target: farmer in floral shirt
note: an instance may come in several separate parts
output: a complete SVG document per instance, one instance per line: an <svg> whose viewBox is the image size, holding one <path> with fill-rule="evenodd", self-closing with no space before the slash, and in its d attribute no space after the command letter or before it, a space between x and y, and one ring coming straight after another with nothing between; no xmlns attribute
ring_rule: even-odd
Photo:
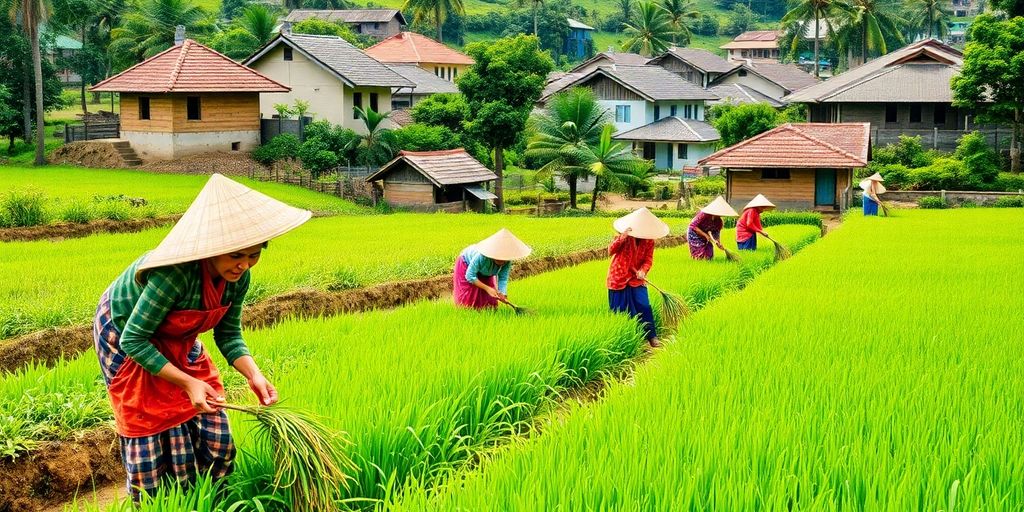
<svg viewBox="0 0 1024 512"><path fill-rule="evenodd" d="M642 324L646 339L651 347L660 347L652 309L646 285L646 276L652 267L655 239L664 237L670 232L669 226L656 217L644 207L616 220L613 225L620 234L614 239L609 248L611 263L606 282L609 292L609 306L612 311L628 313Z"/></svg>

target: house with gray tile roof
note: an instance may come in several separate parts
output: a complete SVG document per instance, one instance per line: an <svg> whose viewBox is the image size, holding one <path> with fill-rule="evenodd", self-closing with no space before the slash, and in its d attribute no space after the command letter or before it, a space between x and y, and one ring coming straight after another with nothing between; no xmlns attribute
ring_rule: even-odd
<svg viewBox="0 0 1024 512"><path fill-rule="evenodd" d="M713 104L727 103L737 105L741 104L766 103L776 108L781 108L785 106L784 102L766 95L746 85L735 83L730 84L725 84L713 85L707 89L720 98Z"/></svg>
<svg viewBox="0 0 1024 512"><path fill-rule="evenodd" d="M361 132L365 131L364 123L355 115L355 107L369 108L381 113L391 111L392 92L397 89L415 90L415 83L386 65L370 57L351 44L336 36L293 34L285 31L273 39L245 61L245 65L291 88L289 93L261 94L261 113L266 119L277 115L273 105L281 103L293 104L296 99L310 102L310 112L314 117Z"/></svg>
<svg viewBox="0 0 1024 512"><path fill-rule="evenodd" d="M695 48L688 48L672 47L662 55L650 60L648 64L657 65L676 73L689 81L706 88L712 82L721 75L730 71L739 66L739 64L727 61L723 58L707 50Z"/></svg>
<svg viewBox="0 0 1024 512"><path fill-rule="evenodd" d="M460 92L456 85L452 82L442 78L414 64L388 64L388 67L414 84L414 87L397 87L392 90L392 109L399 109L410 108L420 101L434 94L459 94Z"/></svg>
<svg viewBox="0 0 1024 512"><path fill-rule="evenodd" d="M354 33L365 35L381 40L398 34L408 24L401 11L394 9L294 9L286 15L282 21L293 24L313 18L347 25Z"/></svg>
<svg viewBox="0 0 1024 512"><path fill-rule="evenodd" d="M787 95L818 83L818 79L792 63L749 62L738 65L733 69L721 75L709 84L709 87L726 84L741 84L762 94L780 101Z"/></svg>

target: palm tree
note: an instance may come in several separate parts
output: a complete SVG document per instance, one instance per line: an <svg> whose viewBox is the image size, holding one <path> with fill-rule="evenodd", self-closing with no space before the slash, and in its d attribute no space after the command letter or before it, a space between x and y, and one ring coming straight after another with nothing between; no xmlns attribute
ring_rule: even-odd
<svg viewBox="0 0 1024 512"><path fill-rule="evenodd" d="M924 35L928 38L936 37L941 39L949 36L949 30L948 26L950 15L949 11L945 8L945 2L938 0L915 0L912 4L912 10L917 14L912 21L917 30L917 35Z"/></svg>
<svg viewBox="0 0 1024 512"><path fill-rule="evenodd" d="M797 45L803 36L805 28L807 23L813 23L814 29L814 77L820 77L820 55L821 25L823 21L828 29L826 33L831 34L833 30L831 18L844 7L840 0L798 0L780 22L785 25L799 24L798 37L793 38L793 46Z"/></svg>
<svg viewBox="0 0 1024 512"><path fill-rule="evenodd" d="M52 11L52 6L48 0L20 0L11 4L9 10L10 17L16 24L20 20L24 32L31 45L35 87L36 131L35 165L42 165L46 164L45 155L45 135L43 89L42 63L40 43L40 25L46 22Z"/></svg>
<svg viewBox="0 0 1024 512"><path fill-rule="evenodd" d="M619 4L618 6L622 14L624 22L628 21L632 15L633 7L633 0L619 0Z"/></svg>
<svg viewBox="0 0 1024 512"><path fill-rule="evenodd" d="M661 5L668 15L670 23L674 30L672 36L673 45L677 44L677 36L682 35L682 43L687 44L691 41L692 34L686 20L691 19L700 19L700 14L692 1L684 0L663 0Z"/></svg>
<svg viewBox="0 0 1024 512"><path fill-rule="evenodd" d="M848 54L852 54L855 46L859 46L860 63L866 62L870 51L885 54L888 50L886 40L898 41L901 45L904 40L899 28L906 22L893 11L891 3L874 0L853 0L834 36L837 46Z"/></svg>
<svg viewBox="0 0 1024 512"><path fill-rule="evenodd" d="M614 128L613 124L606 124L596 145L590 148L587 157L590 173L595 176L594 192L591 203L591 212L595 211L601 189L602 183L606 186L618 183L632 182L633 174L638 168L645 166L647 162L637 157L628 146L617 142L613 142L611 137Z"/></svg>
<svg viewBox="0 0 1024 512"><path fill-rule="evenodd" d="M624 23L624 32L629 38L621 47L626 51L632 51L650 57L662 53L667 50L673 35L673 29L669 15L664 8L650 0L644 0L636 4L634 10L631 22Z"/></svg>
<svg viewBox="0 0 1024 512"><path fill-rule="evenodd" d="M538 23L539 11L540 7L544 5L544 0L516 0L516 4L520 7L523 7L529 4L532 10L533 22L533 35L538 35Z"/></svg>
<svg viewBox="0 0 1024 512"><path fill-rule="evenodd" d="M242 11L241 15L236 22L238 26L244 29L259 41L260 47L274 37L275 31L279 17L277 12L264 4L254 4L248 6Z"/></svg>
<svg viewBox="0 0 1024 512"><path fill-rule="evenodd" d="M412 11L414 15L414 21L419 22L425 22L429 20L436 24L436 38L439 42L443 42L442 27L449 13L454 13L461 16L465 14L464 4L462 0L406 0L402 7L402 11Z"/></svg>
<svg viewBox="0 0 1024 512"><path fill-rule="evenodd" d="M190 35L204 35L212 32L215 28L210 15L191 0L142 0L137 9L123 15L121 26L112 30L111 35L112 41L108 51L120 58L122 66L132 65L138 61L155 55L171 47L174 43L176 25L186 26L186 33Z"/></svg>
<svg viewBox="0 0 1024 512"><path fill-rule="evenodd" d="M381 114L368 107L364 109L360 107L355 107L355 113L364 123L367 133L360 136L358 159L365 165L373 167L380 166L393 158L395 153L395 146L392 131L383 127L384 121L389 118L390 113Z"/></svg>
<svg viewBox="0 0 1024 512"><path fill-rule="evenodd" d="M604 125L610 123L610 113L598 103L595 93L587 88L574 88L558 94L550 101L544 113L531 118L531 123L534 134L529 140L525 154L542 164L539 173L542 179L545 175L558 174L569 184L570 206L576 208L577 180L590 174L588 155L591 147L598 144Z"/></svg>

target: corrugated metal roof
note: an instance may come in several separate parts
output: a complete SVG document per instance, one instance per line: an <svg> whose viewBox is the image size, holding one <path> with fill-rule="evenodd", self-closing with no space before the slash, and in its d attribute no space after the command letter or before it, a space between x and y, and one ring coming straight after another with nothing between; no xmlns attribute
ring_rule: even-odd
<svg viewBox="0 0 1024 512"><path fill-rule="evenodd" d="M250 64L260 59L279 44L287 44L303 53L327 69L355 86L404 87L413 87L415 84L382 63L365 54L359 49L339 37L301 34L281 34L244 62Z"/></svg>
<svg viewBox="0 0 1024 512"><path fill-rule="evenodd" d="M616 66L602 66L586 74L572 73L561 79L548 84L540 101L545 101L550 95L573 86L580 85L600 76L605 76L632 90L649 101L692 100L715 100L717 96L671 72L659 66L652 65L634 66L614 65Z"/></svg>
<svg viewBox="0 0 1024 512"><path fill-rule="evenodd" d="M585 73L593 70L602 65L610 64L623 65L643 65L649 62L650 59L635 53L619 52L609 50L604 52L599 53L590 59L586 60L570 70L570 73Z"/></svg>
<svg viewBox="0 0 1024 512"><path fill-rule="evenodd" d="M961 52L936 40L932 39L918 42L877 58L822 82L805 88L786 97L786 103L842 102L950 102L953 98L949 79L959 71L963 62Z"/></svg>
<svg viewBox="0 0 1024 512"><path fill-rule="evenodd" d="M616 135L612 138L620 140L647 141L672 142L707 142L719 140L720 136L714 127L703 121L683 119L676 116L670 116L640 127Z"/></svg>
<svg viewBox="0 0 1024 512"><path fill-rule="evenodd" d="M455 84L439 77L430 72L412 64L387 64L388 67L411 82L415 84L415 90L411 92L417 95L447 93L460 93ZM410 91L404 90L398 93L403 93L408 94Z"/></svg>
<svg viewBox="0 0 1024 512"><path fill-rule="evenodd" d="M731 41L719 47L721 49L754 49L777 48L780 32L776 30L763 30L761 31L751 31L745 32L737 36Z"/></svg>
<svg viewBox="0 0 1024 512"><path fill-rule="evenodd" d="M592 31L596 29L587 25L572 18L568 18L567 21L570 28L575 29L590 30Z"/></svg>
<svg viewBox="0 0 1024 512"><path fill-rule="evenodd" d="M472 65L475 60L430 38L420 34L411 32L401 32L385 39L365 50L366 54L382 62L393 63L426 63Z"/></svg>
<svg viewBox="0 0 1024 512"><path fill-rule="evenodd" d="M395 9L354 9L332 10L302 9L294 9L281 21L298 22L311 18L315 18L329 21L351 23L388 23L397 16L401 25L407 25L406 21L401 12Z"/></svg>
<svg viewBox="0 0 1024 512"><path fill-rule="evenodd" d="M90 90L96 92L184 93L190 92L287 92L291 89L219 53L188 38L180 45L174 46L124 71L93 86Z"/></svg>
<svg viewBox="0 0 1024 512"><path fill-rule="evenodd" d="M423 152L401 151L398 157L386 164L377 172L365 179L369 182L380 180L400 162L404 161L421 173L437 186L454 185L485 182L497 179L497 175L476 160L463 149Z"/></svg>
<svg viewBox="0 0 1024 512"><path fill-rule="evenodd" d="M765 102L770 104L774 107L780 107L784 105L781 101L764 94L743 84L730 83L711 86L707 89L722 99L714 103L724 103L743 104Z"/></svg>
<svg viewBox="0 0 1024 512"><path fill-rule="evenodd" d="M730 62L719 56L707 50L696 48L688 48L672 47L665 54L653 60L658 60L663 59L670 55L675 56L686 63L699 69L706 73L724 73L736 68L739 64Z"/></svg>
<svg viewBox="0 0 1024 512"><path fill-rule="evenodd" d="M859 168L867 165L870 134L870 123L793 123L780 126L717 152L701 160L698 164L735 169L780 168Z"/></svg>

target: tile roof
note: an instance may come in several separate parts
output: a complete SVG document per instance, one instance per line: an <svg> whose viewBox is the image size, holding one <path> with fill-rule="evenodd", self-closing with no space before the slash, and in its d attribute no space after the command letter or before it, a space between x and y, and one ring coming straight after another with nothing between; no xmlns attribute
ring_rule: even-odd
<svg viewBox="0 0 1024 512"><path fill-rule="evenodd" d="M331 10L303 9L294 9L281 21L298 22L311 18L315 18L330 21L350 23L387 23L397 16L401 25L407 25L406 21L401 12L395 9L353 9Z"/></svg>
<svg viewBox="0 0 1024 512"><path fill-rule="evenodd" d="M287 92L291 89L219 53L188 38L180 45L174 46L128 69L93 86L90 90L96 92L134 92L153 93L196 92Z"/></svg>
<svg viewBox="0 0 1024 512"><path fill-rule="evenodd" d="M717 103L724 103L743 104L765 102L770 104L774 107L779 107L784 106L784 103L775 98L764 94L743 84L733 83L711 85L708 90L721 98Z"/></svg>
<svg viewBox="0 0 1024 512"><path fill-rule="evenodd" d="M654 141L667 142L707 142L720 140L720 136L716 129L706 122L689 119L683 119L676 116L670 116L651 123L613 136L616 140Z"/></svg>
<svg viewBox="0 0 1024 512"><path fill-rule="evenodd" d="M485 182L497 179L496 174L484 166L461 148L450 150L422 152L401 151L398 157L383 166L380 170L366 178L367 182L378 181L400 162L405 162L425 176L436 186L455 185Z"/></svg>
<svg viewBox="0 0 1024 512"><path fill-rule="evenodd" d="M301 34L280 34L244 62L248 65L257 61L279 44L286 44L301 52L324 68L352 86L411 87L415 84L382 63L365 54L359 49L339 37Z"/></svg>
<svg viewBox="0 0 1024 512"><path fill-rule="evenodd" d="M570 28L573 29L591 30L592 31L596 29L587 25L572 18L568 18L567 21Z"/></svg>
<svg viewBox="0 0 1024 512"><path fill-rule="evenodd" d="M706 73L724 73L736 68L739 64L728 61L714 53L704 49L672 47L664 54L654 60L659 60L671 55L676 57L684 62L701 70Z"/></svg>
<svg viewBox="0 0 1024 512"><path fill-rule="evenodd" d="M604 64L629 65L643 65L649 62L650 59L635 53L617 52L610 50L598 54L574 67L570 72L588 72Z"/></svg>
<svg viewBox="0 0 1024 512"><path fill-rule="evenodd" d="M755 62L746 67L757 74L777 84L790 92L794 92L810 86L819 83L819 79L795 65L790 63L765 63Z"/></svg>
<svg viewBox="0 0 1024 512"><path fill-rule="evenodd" d="M551 83L545 89L541 101L546 100L550 95L570 87L583 84L599 76L605 76L642 96L648 101L691 100L715 100L719 97L659 66L650 65L636 66L614 65L612 66L602 66L586 74L572 73L561 79Z"/></svg>
<svg viewBox="0 0 1024 512"><path fill-rule="evenodd" d="M952 102L952 92L949 79L962 68L963 56L959 51L933 38L915 43L877 58L817 84L805 88L786 97L786 103L843 102Z"/></svg>
<svg viewBox="0 0 1024 512"><path fill-rule="evenodd" d="M414 120L411 113L411 109L407 108L403 108L390 111L388 118L390 121L399 127L404 127L414 123Z"/></svg>
<svg viewBox="0 0 1024 512"><path fill-rule="evenodd" d="M701 160L698 164L732 169L777 168L859 168L867 165L870 134L870 123L791 123L780 126L717 152Z"/></svg>
<svg viewBox="0 0 1024 512"><path fill-rule="evenodd" d="M431 72L411 64L386 64L390 69L402 76L414 84L416 88L412 92L417 95L449 93L459 93L460 91L454 83L436 76ZM396 94L408 94L409 90L402 90Z"/></svg>
<svg viewBox="0 0 1024 512"><path fill-rule="evenodd" d="M448 47L443 44L421 34L410 32L401 32L379 42L365 50L366 54L382 62L391 63L426 63L472 65L475 61L468 56Z"/></svg>
<svg viewBox="0 0 1024 512"><path fill-rule="evenodd" d="M721 49L746 49L769 48L777 48L780 35L780 31L774 30L762 30L760 31L751 31L745 32L737 36L731 41L719 47Z"/></svg>

